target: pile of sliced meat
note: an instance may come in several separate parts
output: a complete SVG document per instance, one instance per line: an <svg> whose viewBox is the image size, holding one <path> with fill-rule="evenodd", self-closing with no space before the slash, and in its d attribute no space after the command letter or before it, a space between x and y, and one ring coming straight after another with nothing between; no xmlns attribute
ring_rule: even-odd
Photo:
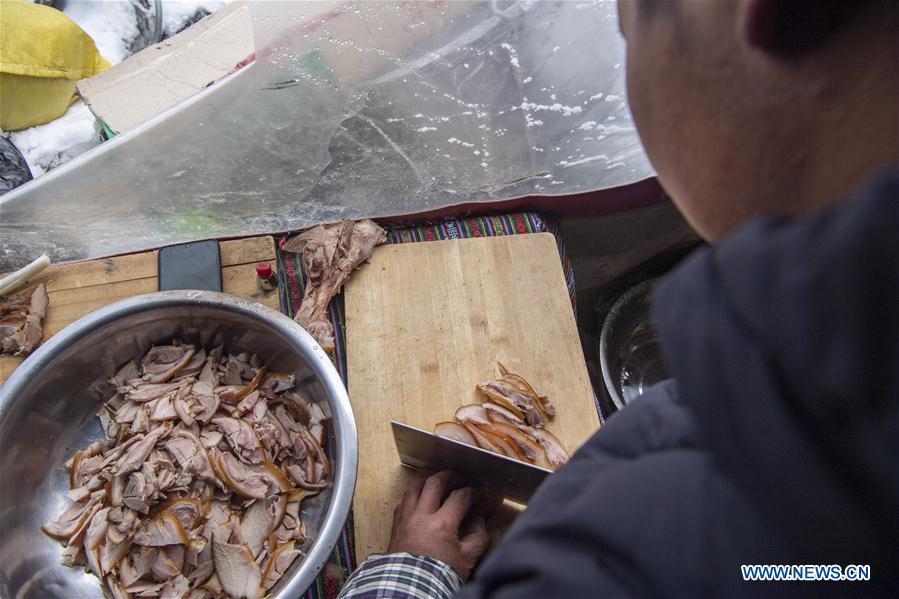
<svg viewBox="0 0 899 599"><path fill-rule="evenodd" d="M21 355L27 354L40 344L43 336L42 321L46 315L48 303L48 297L44 283L31 289L0 298L0 349L2 354Z"/></svg>
<svg viewBox="0 0 899 599"><path fill-rule="evenodd" d="M559 440L545 428L547 421L555 418L555 408L546 396L538 394L530 384L520 376L510 372L500 364L501 377L476 386L485 399L484 403L461 406L455 413L455 421L439 422L434 429L435 434L529 463L552 469L566 462L569 456Z"/></svg>
<svg viewBox="0 0 899 599"><path fill-rule="evenodd" d="M301 254L307 277L304 296L294 319L311 334L326 352L331 353L334 349L334 331L328 315L329 302L338 293L353 271L371 256L375 246L386 241L386 232L370 219L357 222L346 220L337 223L316 226L286 241L282 250Z"/></svg>
<svg viewBox="0 0 899 599"><path fill-rule="evenodd" d="M71 506L54 521L43 526L44 533L64 543L62 563L72 567L83 566L100 578L113 597L260 598L302 553L294 545L306 542L305 528L300 518L300 501L324 489L331 468L323 450L326 419L319 405L305 401L294 390L294 375L268 371L253 354L223 355L222 346L208 352L176 340L171 345L152 347L139 363L129 362L108 380L115 393L97 412L107 438L75 452L68 462Z"/></svg>

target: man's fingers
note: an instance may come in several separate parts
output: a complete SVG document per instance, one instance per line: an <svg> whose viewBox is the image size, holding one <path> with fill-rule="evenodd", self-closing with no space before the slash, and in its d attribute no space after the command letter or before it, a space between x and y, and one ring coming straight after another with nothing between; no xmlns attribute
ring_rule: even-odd
<svg viewBox="0 0 899 599"><path fill-rule="evenodd" d="M425 479L421 479L409 487L404 493L395 513L395 520L399 515L399 513L412 513L416 508L419 501L422 490L425 483Z"/></svg>
<svg viewBox="0 0 899 599"><path fill-rule="evenodd" d="M480 558L489 546L490 538L486 528L485 522L483 516L478 516L473 520L469 531L460 540L461 548L464 556L473 562Z"/></svg>
<svg viewBox="0 0 899 599"><path fill-rule="evenodd" d="M477 500L478 496L475 490L469 487L465 487L451 492L449 496L438 511L438 514L445 519L454 529L458 529L470 510Z"/></svg>
<svg viewBox="0 0 899 599"><path fill-rule="evenodd" d="M431 476L424 481L418 501L416 511L429 514L433 514L439 509L450 483L456 477L452 471L446 470Z"/></svg>
<svg viewBox="0 0 899 599"><path fill-rule="evenodd" d="M478 500L476 504L473 508L473 513L488 517L493 515L498 512L503 505L503 496L499 493L495 491L487 489L479 489Z"/></svg>

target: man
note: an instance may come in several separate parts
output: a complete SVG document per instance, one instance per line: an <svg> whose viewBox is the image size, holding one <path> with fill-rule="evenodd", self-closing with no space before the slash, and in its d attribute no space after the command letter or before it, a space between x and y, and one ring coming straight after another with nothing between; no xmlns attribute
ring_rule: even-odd
<svg viewBox="0 0 899 599"><path fill-rule="evenodd" d="M627 80L632 112L647 151L666 190L696 230L712 243L667 277L656 292L654 314L675 380L663 383L617 415L544 484L504 538L460 591L488 543L482 518L469 512L478 495L471 489L454 489L448 473L442 473L409 490L397 508L389 555L371 557L349 581L344 597L589 597L643 595L706 596L899 592L899 173L899 52L899 9L894 0L639 0L619 2L621 28L628 43ZM870 565L869 582L745 582L740 564Z"/></svg>

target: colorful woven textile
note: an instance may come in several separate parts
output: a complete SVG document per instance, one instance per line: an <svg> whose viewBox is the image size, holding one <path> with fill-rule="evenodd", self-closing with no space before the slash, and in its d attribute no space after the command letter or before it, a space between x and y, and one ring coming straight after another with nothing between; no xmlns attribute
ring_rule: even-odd
<svg viewBox="0 0 899 599"><path fill-rule="evenodd" d="M576 307L574 278L567 255L555 222L547 220L535 213L516 213L506 215L464 218L450 218L431 223L398 226L384 225L388 234L388 243L411 243L415 242L549 232L555 235L573 308ZM328 563L314 584L304 596L308 599L335 599L349 574L356 568L353 540L352 512ZM290 316L294 315L302 300L304 288L304 274L300 256L279 250L277 256L282 310ZM335 331L335 349L333 361L346 386L345 320L343 296L341 292L330 304L330 315Z"/></svg>

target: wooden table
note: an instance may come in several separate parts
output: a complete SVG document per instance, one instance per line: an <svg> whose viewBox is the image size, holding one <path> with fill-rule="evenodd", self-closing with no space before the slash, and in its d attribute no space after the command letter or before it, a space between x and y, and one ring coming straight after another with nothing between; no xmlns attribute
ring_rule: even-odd
<svg viewBox="0 0 899 599"><path fill-rule="evenodd" d="M103 306L125 298L157 290L157 251L151 251L103 259L50 266L31 282L46 284L49 300L47 315L43 323L44 341L72 322ZM241 297L250 298L275 309L279 309L279 295L277 290L263 293L256 284L255 263L264 260L274 262L277 256L274 241L271 235L220 242L223 291ZM22 361L22 357L2 356L0 360L0 383L4 382Z"/></svg>

